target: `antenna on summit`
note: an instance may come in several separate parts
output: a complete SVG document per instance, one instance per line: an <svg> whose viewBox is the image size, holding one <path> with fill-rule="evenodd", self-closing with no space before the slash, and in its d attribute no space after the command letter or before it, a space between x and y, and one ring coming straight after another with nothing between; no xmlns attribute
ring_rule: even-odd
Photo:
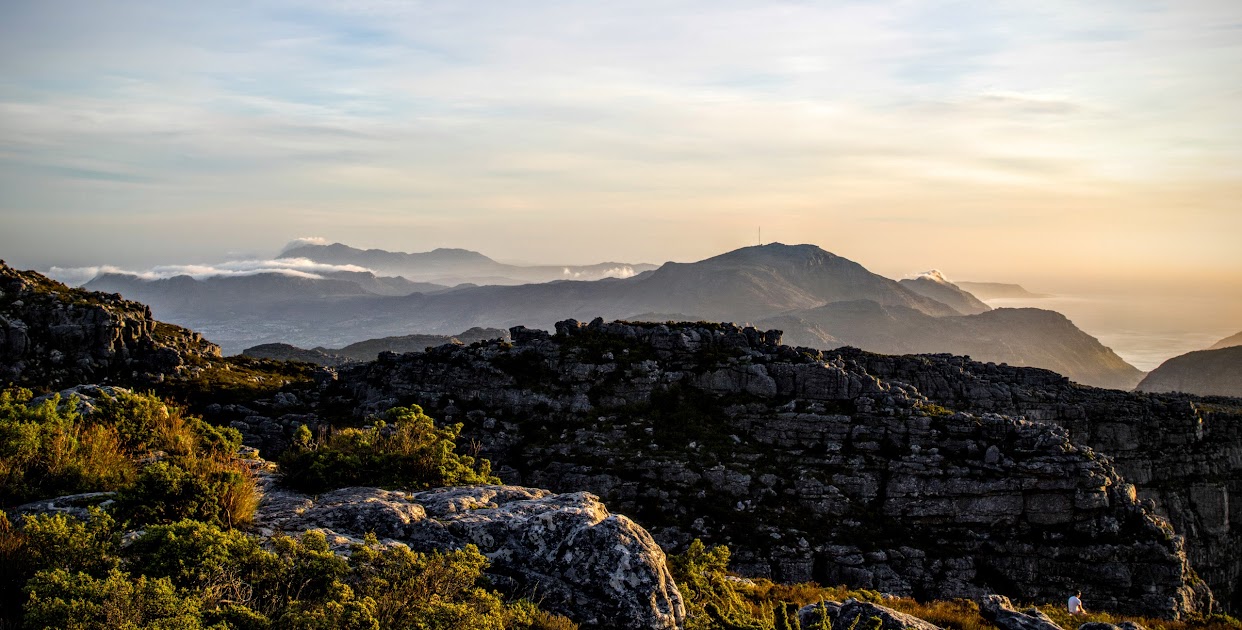
<svg viewBox="0 0 1242 630"><path fill-rule="evenodd" d="M762 246L761 226L759 226L758 229L758 245Z"/></svg>

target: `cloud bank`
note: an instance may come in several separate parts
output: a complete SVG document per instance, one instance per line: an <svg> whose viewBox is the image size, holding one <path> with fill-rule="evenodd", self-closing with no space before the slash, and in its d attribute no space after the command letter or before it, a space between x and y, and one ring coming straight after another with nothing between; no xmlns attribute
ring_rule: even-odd
<svg viewBox="0 0 1242 630"><path fill-rule="evenodd" d="M589 271L574 271L567 267L562 268L562 275L568 279L630 278L638 274L631 266L625 265L606 269L601 272Z"/></svg>
<svg viewBox="0 0 1242 630"><path fill-rule="evenodd" d="M246 276L271 273L314 279L323 279L325 274L337 272L374 272L367 268L355 265L337 265L321 263L304 258L230 261L213 264L191 265L162 265L143 270L131 270L109 265L82 267L52 267L47 271L48 276L71 286L80 286L98 275L111 273L136 276L145 280L156 280L185 275L200 280L208 278Z"/></svg>

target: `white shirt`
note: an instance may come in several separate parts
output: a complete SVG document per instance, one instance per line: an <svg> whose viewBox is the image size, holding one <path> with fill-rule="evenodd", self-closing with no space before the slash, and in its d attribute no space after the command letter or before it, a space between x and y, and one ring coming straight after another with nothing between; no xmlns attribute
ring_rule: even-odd
<svg viewBox="0 0 1242 630"><path fill-rule="evenodd" d="M1081 612L1082 607L1082 603L1080 599L1075 595L1068 598L1068 609L1071 614L1076 614Z"/></svg>

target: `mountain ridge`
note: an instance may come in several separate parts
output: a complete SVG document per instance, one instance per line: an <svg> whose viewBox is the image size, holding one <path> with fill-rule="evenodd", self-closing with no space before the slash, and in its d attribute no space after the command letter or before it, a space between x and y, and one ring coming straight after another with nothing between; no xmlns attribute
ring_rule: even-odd
<svg viewBox="0 0 1242 630"><path fill-rule="evenodd" d="M437 248L427 252L395 252L379 249L358 249L339 242L328 245L312 244L300 244L288 247L279 254L277 258L305 258L316 262L341 265L350 264L405 277L412 280L431 281L441 284L515 284L545 282L562 279L581 279L592 280L612 276L631 276L656 268L651 264L607 262L586 265L513 265L499 262L481 253L461 248Z"/></svg>
<svg viewBox="0 0 1242 630"><path fill-rule="evenodd" d="M466 286L405 296L335 295L317 300L306 294L285 301L227 304L223 298L204 305L177 303L178 309L168 309L160 296L143 294L157 314L210 335L230 354L263 343L286 343L300 347L338 347L371 338L418 334L451 335L471 327L506 328L516 326L549 329L562 319L630 319L645 314L680 314L707 321L754 322L793 316L793 323L782 324L792 338L808 345L867 345L866 338L856 333L832 332L841 322L814 321L816 310L835 304L868 302L894 311L878 315L903 321L885 329L896 341L871 347L892 352L963 352L971 334L960 325L950 328L960 343L924 344L953 325L938 320L961 315L960 311L814 245L771 244L741 248L693 263L669 263L629 278L611 278L593 281L567 280L521 285ZM1092 338L1075 329L1044 326L1029 330L1021 329L1041 322L1010 321L1030 339L1000 355L971 349L969 355L1060 370L1087 384L1132 388L1140 379L1139 373L1110 352L1099 352L1100 365L1077 368L1079 360L1066 358L1079 350L1055 336L1065 333L1082 342ZM1049 348L1059 349L1068 356L1036 362L1022 357L1022 351L1044 358ZM1005 341L994 331L990 339Z"/></svg>
<svg viewBox="0 0 1242 630"><path fill-rule="evenodd" d="M1213 350L1238 346L1242 346L1242 332L1238 333L1217 342L1207 349Z"/></svg>

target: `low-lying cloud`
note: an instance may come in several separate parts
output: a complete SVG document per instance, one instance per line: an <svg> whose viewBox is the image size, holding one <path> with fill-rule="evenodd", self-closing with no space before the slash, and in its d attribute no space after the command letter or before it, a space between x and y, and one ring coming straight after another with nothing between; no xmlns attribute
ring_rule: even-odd
<svg viewBox="0 0 1242 630"><path fill-rule="evenodd" d="M613 278L629 278L638 274L632 267L625 265L605 269L599 272L593 270L585 271L574 271L568 267L563 268L562 273L565 278L572 279L590 279Z"/></svg>
<svg viewBox="0 0 1242 630"><path fill-rule="evenodd" d="M71 286L79 286L102 274L111 273L131 275L146 280L164 279L184 275L200 280L208 278L246 276L269 273L314 279L323 279L325 274L340 272L374 272L367 268L356 265L338 265L316 262L306 258L292 258L288 259L228 261L214 264L184 265L162 265L143 270L129 270L109 265L86 267L51 267L46 275Z"/></svg>
<svg viewBox="0 0 1242 630"><path fill-rule="evenodd" d="M299 247L306 246L325 246L333 243L326 238L315 236L310 237L302 237L296 238L291 241L282 248L281 252L284 253Z"/></svg>
<svg viewBox="0 0 1242 630"><path fill-rule="evenodd" d="M937 269L932 269L930 270L910 275L912 279L926 278L941 283L952 283L944 274L944 273Z"/></svg>

